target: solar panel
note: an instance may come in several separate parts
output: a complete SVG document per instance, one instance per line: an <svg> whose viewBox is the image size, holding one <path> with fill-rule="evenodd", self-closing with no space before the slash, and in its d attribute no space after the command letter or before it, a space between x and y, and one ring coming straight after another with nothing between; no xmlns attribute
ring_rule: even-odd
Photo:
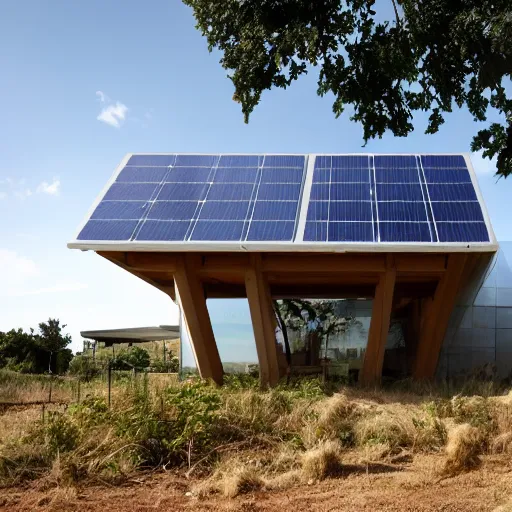
<svg viewBox="0 0 512 512"><path fill-rule="evenodd" d="M303 187L306 157L302 155L179 155L133 155L121 170L78 237L79 240L172 241L292 241ZM120 224L121 220L131 221Z"/></svg>
<svg viewBox="0 0 512 512"><path fill-rule="evenodd" d="M87 247L99 244L168 243L185 245L193 243L234 243L238 248L243 243L346 244L429 244L433 246L491 241L489 229L466 159L461 155L240 155L150 154L127 157L81 229L73 246Z"/></svg>

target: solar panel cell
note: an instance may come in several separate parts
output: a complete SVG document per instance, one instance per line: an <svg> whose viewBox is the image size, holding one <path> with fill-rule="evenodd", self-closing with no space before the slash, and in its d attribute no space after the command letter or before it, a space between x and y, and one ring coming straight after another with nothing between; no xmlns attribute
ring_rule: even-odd
<svg viewBox="0 0 512 512"><path fill-rule="evenodd" d="M182 221L170 221L146 220L140 227L140 229L136 235L134 240L141 241L183 241L190 225L190 220Z"/></svg>
<svg viewBox="0 0 512 512"><path fill-rule="evenodd" d="M215 155L177 155L175 166L194 167L212 167L216 165L219 161L219 156Z"/></svg>
<svg viewBox="0 0 512 512"><path fill-rule="evenodd" d="M293 184L281 184L279 187L273 184L263 183L259 186L257 198L259 200L299 200L301 186Z"/></svg>
<svg viewBox="0 0 512 512"><path fill-rule="evenodd" d="M157 197L159 201L173 200L192 201L196 200L197 201L204 199L208 190L208 185L204 184L174 183L168 183L163 185Z"/></svg>
<svg viewBox="0 0 512 512"><path fill-rule="evenodd" d="M211 168L199 167L172 167L165 178L165 182L186 183L203 183L211 181L214 172Z"/></svg>
<svg viewBox="0 0 512 512"><path fill-rule="evenodd" d="M356 201L371 201L371 190L369 184L349 183L332 183L330 187L330 200L333 201L345 200Z"/></svg>
<svg viewBox="0 0 512 512"><path fill-rule="evenodd" d="M222 222L214 221L198 220L191 234L190 240L197 241L237 241L241 239L244 223L239 221L226 221Z"/></svg>
<svg viewBox="0 0 512 512"><path fill-rule="evenodd" d="M483 222L458 222L454 223L450 222L438 222L437 227L439 235L439 242L489 242L489 237L486 226Z"/></svg>
<svg viewBox="0 0 512 512"><path fill-rule="evenodd" d="M424 168L457 168L466 169L467 167L463 155L421 155L421 161Z"/></svg>
<svg viewBox="0 0 512 512"><path fill-rule="evenodd" d="M208 201L203 204L199 217L199 219L206 220L238 220L245 221L249 208L249 201Z"/></svg>
<svg viewBox="0 0 512 512"><path fill-rule="evenodd" d="M331 164L332 168L340 168L349 169L360 168L367 169L369 165L369 160L368 156L364 155L357 155L337 156L333 155L331 158Z"/></svg>
<svg viewBox="0 0 512 512"><path fill-rule="evenodd" d="M266 155L263 163L263 167L290 167L303 168L305 164L305 157L298 155Z"/></svg>
<svg viewBox="0 0 512 512"><path fill-rule="evenodd" d="M379 201L419 201L423 203L423 197L420 184L414 184L377 184L376 187L377 197Z"/></svg>
<svg viewBox="0 0 512 512"><path fill-rule="evenodd" d="M248 183L252 184L255 183L258 171L258 168L238 168L240 167L227 168L219 167L214 174L213 182L218 183Z"/></svg>
<svg viewBox="0 0 512 512"><path fill-rule="evenodd" d="M134 184L130 183L114 183L107 192L103 200L118 200L129 201L133 200L146 201L152 199L156 190L157 190L158 185L154 183L138 183Z"/></svg>
<svg viewBox="0 0 512 512"><path fill-rule="evenodd" d="M432 242L431 234L428 223L402 222L379 222L380 241L385 242Z"/></svg>
<svg viewBox="0 0 512 512"><path fill-rule="evenodd" d="M427 186L431 202L438 201L448 201L452 202L461 201L477 201L477 197L472 184L451 184L447 185L435 184L428 184Z"/></svg>
<svg viewBox="0 0 512 512"><path fill-rule="evenodd" d="M174 164L176 160L176 155L132 155L127 164L129 166L161 166L166 167Z"/></svg>
<svg viewBox="0 0 512 512"><path fill-rule="evenodd" d="M416 169L416 160L414 155L374 155L374 164L376 168L393 169L407 169L411 168Z"/></svg>
<svg viewBox="0 0 512 512"><path fill-rule="evenodd" d="M287 202L282 201L278 202L268 201L258 201L255 206L253 216L253 220L287 220L294 221L297 213L297 202L293 201Z"/></svg>
<svg viewBox="0 0 512 512"><path fill-rule="evenodd" d="M327 238L327 231L328 222L306 222L303 240L305 241L326 242Z"/></svg>
<svg viewBox="0 0 512 512"><path fill-rule="evenodd" d="M402 201L398 202L378 202L378 209L379 219L382 221L404 221L427 222L427 217L425 205L423 202L409 202Z"/></svg>
<svg viewBox="0 0 512 512"><path fill-rule="evenodd" d="M471 178L467 169L429 169L424 169L425 176L427 183L471 183Z"/></svg>
<svg viewBox="0 0 512 512"><path fill-rule="evenodd" d="M327 221L329 212L329 201L310 201L308 209L307 218L308 221Z"/></svg>
<svg viewBox="0 0 512 512"><path fill-rule="evenodd" d="M415 183L419 183L418 172L416 167L407 169L385 168L375 167L375 173L376 183L399 183L404 184Z"/></svg>
<svg viewBox="0 0 512 512"><path fill-rule="evenodd" d="M264 168L262 172L261 183L290 183L301 184L303 175L303 170L298 168Z"/></svg>
<svg viewBox="0 0 512 512"><path fill-rule="evenodd" d="M373 242L373 227L371 222L328 222L328 242Z"/></svg>
<svg viewBox="0 0 512 512"><path fill-rule="evenodd" d="M155 201L147 214L147 219L160 220L188 220L192 219L199 204L197 201Z"/></svg>
<svg viewBox="0 0 512 512"><path fill-rule="evenodd" d="M371 203L368 201L364 202L356 201L345 201L341 202L331 201L329 208L329 221L372 221L372 214Z"/></svg>
<svg viewBox="0 0 512 512"><path fill-rule="evenodd" d="M256 167L260 166L263 160L263 156L255 155L221 155L219 162L219 167Z"/></svg>
<svg viewBox="0 0 512 512"><path fill-rule="evenodd" d="M369 168L363 169L332 169L331 177L331 181L334 182L346 183L351 182L369 183L370 179Z"/></svg>
<svg viewBox="0 0 512 512"><path fill-rule="evenodd" d="M329 184L323 183L318 184L314 183L311 188L310 199L312 201L328 201L330 197L330 194L329 190L330 188Z"/></svg>
<svg viewBox="0 0 512 512"><path fill-rule="evenodd" d="M254 185L250 184L229 184L213 183L208 192L208 200L220 200L235 201L237 200L246 201L250 200L253 191Z"/></svg>
<svg viewBox="0 0 512 512"><path fill-rule="evenodd" d="M293 237L295 222L291 221L290 222L276 221L255 221L253 220L250 225L249 231L247 237L247 241L291 241Z"/></svg>
<svg viewBox="0 0 512 512"><path fill-rule="evenodd" d="M89 220L78 236L78 240L94 240L117 241L125 241L129 240L139 221L133 220Z"/></svg>
<svg viewBox="0 0 512 512"><path fill-rule="evenodd" d="M479 203L475 201L476 202L436 202L432 203L433 212L436 221L477 221L484 222L483 215Z"/></svg>
<svg viewBox="0 0 512 512"><path fill-rule="evenodd" d="M141 167L137 166L131 167L126 166L120 173L116 180L118 182L136 183L137 182L147 182L158 183L162 182L169 171L169 167Z"/></svg>
<svg viewBox="0 0 512 512"><path fill-rule="evenodd" d="M150 206L150 203L143 201L132 201L128 202L116 201L103 201L97 206L90 219L109 219L138 220L147 212Z"/></svg>

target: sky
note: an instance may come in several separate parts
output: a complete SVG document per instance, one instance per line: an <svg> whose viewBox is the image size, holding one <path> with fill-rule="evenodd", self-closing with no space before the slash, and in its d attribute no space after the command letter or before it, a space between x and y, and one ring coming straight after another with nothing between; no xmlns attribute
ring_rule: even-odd
<svg viewBox="0 0 512 512"><path fill-rule="evenodd" d="M450 114L437 135L425 136L426 117L416 116L416 131L406 139L387 135L362 147L362 128L345 117L334 119L330 97L317 97L315 71L286 90L267 91L248 124L244 124L239 104L232 101L233 87L219 61L220 53L209 53L206 41L196 29L192 11L178 0L86 2L20 0L0 3L0 110L3 116L0 125L0 331L21 327L27 329L51 317L60 319L73 338L72 349L81 350L81 330L173 324L178 322L178 309L167 296L93 253L67 249L87 211L126 152L246 152L269 153L418 152L466 152L479 126L465 109ZM234 359L245 360L255 358L246 304L228 305L220 301L208 301L215 331L220 341L221 354L231 354ZM512 179L496 181L494 164L474 154L472 159L498 240L512 240L509 203L512 197Z"/></svg>

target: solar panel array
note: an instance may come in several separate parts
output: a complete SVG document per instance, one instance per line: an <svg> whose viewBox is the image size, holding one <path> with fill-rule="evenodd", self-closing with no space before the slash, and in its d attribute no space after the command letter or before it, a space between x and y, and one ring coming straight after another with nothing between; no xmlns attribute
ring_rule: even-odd
<svg viewBox="0 0 512 512"><path fill-rule="evenodd" d="M300 240L305 242L424 243L451 242L490 242L489 234L465 159L460 155L217 155L133 155L120 171L79 234L78 241L207 242L289 242ZM306 218L304 232L298 233L302 205ZM305 185L310 161L313 172L310 189Z"/></svg>
<svg viewBox="0 0 512 512"><path fill-rule="evenodd" d="M97 207L78 238L82 240L206 241L291 241L294 235L305 169L305 156L245 155L133 155Z"/></svg>

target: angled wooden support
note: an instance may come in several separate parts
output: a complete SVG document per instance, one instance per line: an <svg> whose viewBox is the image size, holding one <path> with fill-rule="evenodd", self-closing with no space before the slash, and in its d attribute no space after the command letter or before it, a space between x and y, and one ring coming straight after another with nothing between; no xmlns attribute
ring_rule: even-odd
<svg viewBox="0 0 512 512"><path fill-rule="evenodd" d="M395 269L393 258L389 257L386 271L382 274L376 287L367 345L362 369L359 378L359 382L364 385L370 385L379 384L381 380L385 348L389 329L395 283L396 279L396 267Z"/></svg>
<svg viewBox="0 0 512 512"><path fill-rule="evenodd" d="M262 387L273 386L277 385L279 378L279 369L275 333L276 318L274 314L269 285L265 275L262 272L261 257L258 253L257 255L251 255L250 265L245 274L245 283L253 327L260 370L260 382Z"/></svg>
<svg viewBox="0 0 512 512"><path fill-rule="evenodd" d="M442 344L461 284L467 259L467 254L455 253L449 255L446 270L438 283L433 299L422 312L421 329L415 361L413 365L413 378L418 379L429 379L434 377Z"/></svg>
<svg viewBox="0 0 512 512"><path fill-rule="evenodd" d="M189 333L191 343L201 377L205 379L211 379L218 384L222 384L223 378L223 370L208 311L203 286L198 275L199 259L193 255L183 255L177 260L174 275L174 279L180 302Z"/></svg>

